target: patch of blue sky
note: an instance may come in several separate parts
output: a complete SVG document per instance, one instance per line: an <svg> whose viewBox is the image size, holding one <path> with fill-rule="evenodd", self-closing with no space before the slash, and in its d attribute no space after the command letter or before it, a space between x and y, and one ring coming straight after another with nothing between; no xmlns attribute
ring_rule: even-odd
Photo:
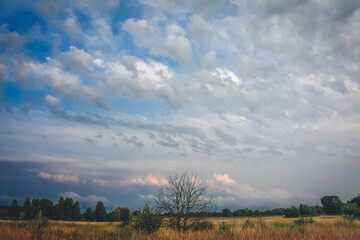
<svg viewBox="0 0 360 240"><path fill-rule="evenodd" d="M24 48L27 56L38 61L44 62L45 61L47 57L51 56L52 53L51 52L52 47L50 43L46 41L36 40L33 41L28 43L26 43L24 44Z"/></svg>
<svg viewBox="0 0 360 240"><path fill-rule="evenodd" d="M33 12L27 11L20 11L16 12L11 13L13 14L8 15L0 16L0 25L3 24L8 24L9 28L10 33L11 32L15 31L21 34L23 34L29 32L35 24L39 24L41 27L43 33L47 31L48 27L47 28L47 23L39 16Z"/></svg>
<svg viewBox="0 0 360 240"><path fill-rule="evenodd" d="M4 54L6 50L8 47L8 43L1 41L0 42L0 54Z"/></svg>
<svg viewBox="0 0 360 240"><path fill-rule="evenodd" d="M20 86L14 83L10 82L3 82L1 85L1 86L3 93L1 98L1 102L5 104L18 105L20 105L24 103L25 101L24 97L25 93L24 89Z"/></svg>
<svg viewBox="0 0 360 240"><path fill-rule="evenodd" d="M78 22L80 25L82 30L85 31L91 30L93 28L92 24L92 20L90 16L83 12L79 10L75 11L74 12Z"/></svg>
<svg viewBox="0 0 360 240"><path fill-rule="evenodd" d="M22 85L17 84L13 82L6 81L0 84L1 88L3 92L1 99L1 103L5 105L15 106L18 107L22 107L30 103L31 107L37 107L42 106L42 102L47 95L56 94L52 91L50 86L43 85L41 88L37 85L33 86L34 87L29 87L29 85L33 85L35 84L30 82Z"/></svg>

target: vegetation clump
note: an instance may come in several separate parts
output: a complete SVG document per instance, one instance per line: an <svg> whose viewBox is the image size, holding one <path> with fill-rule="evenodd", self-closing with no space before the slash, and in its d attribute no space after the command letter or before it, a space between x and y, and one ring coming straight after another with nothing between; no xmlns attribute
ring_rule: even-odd
<svg viewBox="0 0 360 240"><path fill-rule="evenodd" d="M145 232L148 234L155 232L161 227L163 218L160 213L160 212L154 210L150 207L148 203L146 203L143 209L137 213L134 224L134 227L136 230Z"/></svg>

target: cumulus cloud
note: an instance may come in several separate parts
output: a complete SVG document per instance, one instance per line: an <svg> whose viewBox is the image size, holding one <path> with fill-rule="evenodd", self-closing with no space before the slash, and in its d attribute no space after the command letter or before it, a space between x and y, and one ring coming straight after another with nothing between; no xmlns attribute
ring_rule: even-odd
<svg viewBox="0 0 360 240"><path fill-rule="evenodd" d="M190 41L184 36L182 36L183 31L179 30L181 28L177 26L174 32L174 24L172 27L168 27L168 32L164 33L166 37L162 37L161 33L158 27L153 25L144 19L138 20L131 19L127 19L122 26L122 30L129 32L132 36L136 44L140 47L149 48L149 53L155 56L162 56L169 57L178 62L182 64L189 65L193 64L192 55L192 47Z"/></svg>
<svg viewBox="0 0 360 240"><path fill-rule="evenodd" d="M15 31L9 31L9 25L7 24L1 24L0 27L0 42L4 42L6 43L6 47L5 49L6 53L11 54L19 52L22 48L24 44L28 41L29 41L27 37L22 35Z"/></svg>
<svg viewBox="0 0 360 240"><path fill-rule="evenodd" d="M32 73L35 79L42 81L42 82L50 84L53 88L63 94L68 95L77 91L81 83L81 81L79 77L75 75L62 71L61 65L58 61L50 58L48 58L48 63L28 63L32 69Z"/></svg>
<svg viewBox="0 0 360 240"><path fill-rule="evenodd" d="M71 45L70 50L70 51L62 53L63 62L63 66L66 71L69 71L77 73L85 73L89 72L89 69L90 65L93 61L93 57L82 49L77 49L76 47L72 46Z"/></svg>
<svg viewBox="0 0 360 240"><path fill-rule="evenodd" d="M56 173L58 174L52 174L45 172L40 172L38 175L41 179L58 182L76 183L79 183L79 176L70 175L66 174L62 174Z"/></svg>
<svg viewBox="0 0 360 240"><path fill-rule="evenodd" d="M218 181L226 185L233 184L237 183L236 182L236 181L228 177L230 176L227 174L222 174L224 175L214 173L214 178Z"/></svg>
<svg viewBox="0 0 360 240"><path fill-rule="evenodd" d="M97 184L102 186L115 187L119 186L138 185L147 185L160 186L165 185L167 184L167 180L163 177L150 174L145 178L140 177L134 178L130 178L126 180L115 180L115 181L99 179L94 179L93 182Z"/></svg>

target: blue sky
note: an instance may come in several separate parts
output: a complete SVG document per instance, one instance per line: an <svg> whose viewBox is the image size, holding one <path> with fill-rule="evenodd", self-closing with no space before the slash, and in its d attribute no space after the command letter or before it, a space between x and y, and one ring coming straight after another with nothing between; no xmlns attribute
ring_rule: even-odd
<svg viewBox="0 0 360 240"><path fill-rule="evenodd" d="M152 199L156 189L165 184L169 174L182 173L190 169L209 185L209 192L220 210L225 207L233 209L256 206L260 208L285 207L301 203L318 204L323 195L331 194L347 200L358 194L360 161L360 94L360 44L360 4L355 0L338 1L228 0L198 1L156 0L25 1L3 0L0 6L0 203L7 203L16 197L21 203L25 198L49 198L55 201L61 196L71 196L85 206L93 206L101 199L109 209L119 205L138 209L144 202Z"/></svg>

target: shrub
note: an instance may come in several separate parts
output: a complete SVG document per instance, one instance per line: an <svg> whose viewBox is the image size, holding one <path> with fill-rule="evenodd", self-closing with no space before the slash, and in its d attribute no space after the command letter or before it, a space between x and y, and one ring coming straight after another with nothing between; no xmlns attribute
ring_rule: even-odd
<svg viewBox="0 0 360 240"><path fill-rule="evenodd" d="M40 210L36 216L34 220L31 221L29 226L29 230L31 234L31 239L33 240L42 238L44 232L44 228L48 226L48 218L42 216L42 211Z"/></svg>
<svg viewBox="0 0 360 240"><path fill-rule="evenodd" d="M294 220L294 224L297 225L302 225L311 224L315 222L312 218L308 219L304 218L300 218L296 220Z"/></svg>
<svg viewBox="0 0 360 240"><path fill-rule="evenodd" d="M360 216L360 209L357 205L356 203L351 203L353 204L346 204L343 208L343 212L345 215L345 217L350 218L359 218Z"/></svg>
<svg viewBox="0 0 360 240"><path fill-rule="evenodd" d="M208 221L200 221L202 222L198 222L194 224L191 228L192 231L210 230L214 229L214 226L212 222Z"/></svg>
<svg viewBox="0 0 360 240"><path fill-rule="evenodd" d="M145 204L144 209L143 207L142 211L138 212L137 217L136 215L134 226L137 230L146 232L146 233L150 234L158 230L161 226L163 217L161 216L159 212L154 210L147 204Z"/></svg>
<svg viewBox="0 0 360 240"><path fill-rule="evenodd" d="M229 233L231 229L230 225L228 223L224 222L223 222L219 224L218 228L218 232L221 233Z"/></svg>

